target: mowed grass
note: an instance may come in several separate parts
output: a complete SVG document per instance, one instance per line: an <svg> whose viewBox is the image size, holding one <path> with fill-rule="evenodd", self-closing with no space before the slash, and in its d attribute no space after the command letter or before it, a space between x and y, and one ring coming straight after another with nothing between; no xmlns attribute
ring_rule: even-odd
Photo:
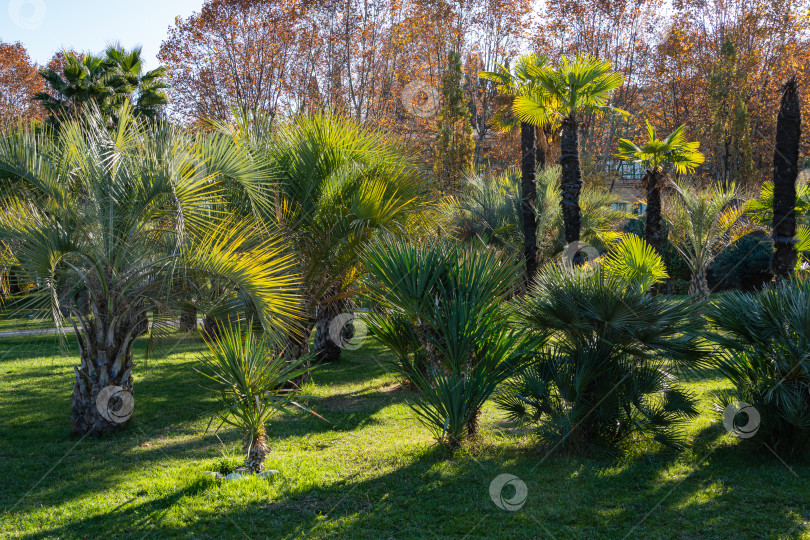
<svg viewBox="0 0 810 540"><path fill-rule="evenodd" d="M68 436L75 345L70 337L64 350L56 336L0 339L0 536L6 538L594 538L810 538L810 467L805 463L785 464L768 452L753 451L725 433L708 393L725 385L715 374L689 384L701 397L702 414L689 425L690 449L678 454L641 442L622 458L604 459L548 455L537 451L530 436L510 425L490 403L484 411L482 446L451 457L433 443L430 433L415 420L406 402L415 396L400 387L387 367L389 356L373 343L345 353L342 362L318 368L306 393L317 397L308 402L328 423L300 410L277 416L269 427L271 452L266 467L281 471L275 478L223 482L207 477L205 471L217 469L222 454L239 452L239 435L231 429L205 431L216 400L200 388L200 376L193 370L203 345L197 337L173 339L161 344L150 362L143 362L145 341L136 346L135 415L128 430L103 439ZM490 498L490 482L501 473L516 475L529 490L524 506L515 512L499 509ZM514 493L509 486L502 492L507 499Z"/></svg>

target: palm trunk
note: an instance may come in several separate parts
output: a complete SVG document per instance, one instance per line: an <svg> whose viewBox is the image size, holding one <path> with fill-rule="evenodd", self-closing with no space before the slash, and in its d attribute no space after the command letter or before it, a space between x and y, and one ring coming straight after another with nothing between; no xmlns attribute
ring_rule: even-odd
<svg viewBox="0 0 810 540"><path fill-rule="evenodd" d="M313 345L316 357L318 363L327 363L336 362L340 360L342 350L339 344L334 342L330 333L331 329L330 326L335 317L341 314L347 306L346 300L338 300L333 302L326 307L321 307L318 312L315 323L315 335ZM342 336L348 339L352 336Z"/></svg>
<svg viewBox="0 0 810 540"><path fill-rule="evenodd" d="M778 278L786 278L792 274L797 258L795 243L796 219L795 220L796 182L798 175L798 160L801 131L801 113L797 85L795 76L785 84L777 121L773 180L774 186L772 231L775 249L771 262L771 272Z"/></svg>
<svg viewBox="0 0 810 540"><path fill-rule="evenodd" d="M646 199L647 204L645 222L645 240L660 256L663 243L662 232L661 193L660 192L662 176L659 171L648 171L644 181L647 190Z"/></svg>
<svg viewBox="0 0 810 540"><path fill-rule="evenodd" d="M129 312L109 317L95 309L92 319L73 312L81 323L82 330L75 328L80 350L80 365L74 367L74 383L71 416L72 434L105 434L122 429L128 424L133 408L133 366L132 349L144 316L143 311L133 307Z"/></svg>
<svg viewBox="0 0 810 540"><path fill-rule="evenodd" d="M247 454L245 464L250 471L257 474L263 472L265 468L264 464L269 448L267 444L265 434L262 433L257 437L249 447L246 442L244 450Z"/></svg>
<svg viewBox="0 0 810 540"><path fill-rule="evenodd" d="M179 324L179 331L187 333L195 331L197 327L197 312L195 306L185 305L181 308Z"/></svg>
<svg viewBox="0 0 810 540"><path fill-rule="evenodd" d="M548 159L549 148L548 147L548 142L544 128L537 128L536 153L535 151L537 168L541 169L545 169Z"/></svg>
<svg viewBox="0 0 810 540"><path fill-rule="evenodd" d="M710 292L707 281L706 274L706 267L701 267L695 270L692 274L690 285L688 291L689 295L698 297L701 300L706 300L709 298Z"/></svg>
<svg viewBox="0 0 810 540"><path fill-rule="evenodd" d="M536 134L535 127L526 123L521 123L521 150L522 154L521 163L521 205L524 239L524 252L526 264L527 281L531 281L535 276L537 269L537 244L535 211L537 194L536 187Z"/></svg>
<svg viewBox="0 0 810 540"><path fill-rule="evenodd" d="M561 153L560 159L561 171L561 190L562 198L561 202L565 239L568 244L578 242L580 238L581 223L579 202L579 198L582 187L582 179L579 156L578 127L576 120L570 117L564 120L562 124ZM579 255L573 260L577 264L584 262Z"/></svg>

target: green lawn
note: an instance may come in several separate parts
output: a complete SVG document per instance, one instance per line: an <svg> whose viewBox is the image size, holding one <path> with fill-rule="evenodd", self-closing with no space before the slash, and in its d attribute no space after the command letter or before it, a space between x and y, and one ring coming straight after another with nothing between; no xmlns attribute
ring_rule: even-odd
<svg viewBox="0 0 810 540"><path fill-rule="evenodd" d="M706 393L724 384L714 376L691 384L703 397L703 414L689 426L693 447L679 455L640 443L633 454L613 461L543 455L490 405L485 410L482 448L451 459L433 444L430 434L414 420L405 401L413 396L399 387L385 366L386 353L372 344L345 354L343 362L318 369L309 392L321 398L310 403L330 424L300 411L280 416L270 425L271 451L267 465L282 472L274 478L222 483L203 474L218 467L224 449L212 430L206 433L207 413L216 403L197 386L201 379L193 369L202 342L195 338L165 342L158 352L164 357L137 366L135 388L135 415L128 431L103 439L71 438L68 434L74 350L62 351L56 336L0 339L0 538L103 538L134 537L255 538L537 538L810 538L810 489L807 464L791 464L792 471L771 454L752 451L726 435ZM529 492L523 509L510 513L495 506L489 496L490 481L503 472L523 479ZM238 450L238 435L230 429L217 433L232 454ZM135 352L142 359L145 343L140 342Z"/></svg>

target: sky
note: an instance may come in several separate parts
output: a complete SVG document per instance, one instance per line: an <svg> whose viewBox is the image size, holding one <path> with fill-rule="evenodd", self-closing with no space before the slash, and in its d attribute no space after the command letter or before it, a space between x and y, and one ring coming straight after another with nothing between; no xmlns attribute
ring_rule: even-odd
<svg viewBox="0 0 810 540"><path fill-rule="evenodd" d="M176 16L187 17L201 8L203 0L138 0L134 1L112 0L0 0L0 40L7 42L20 41L26 47L32 60L43 66L58 50L71 49L82 52L99 53L109 44L119 42L128 50L137 45L143 46L144 69L153 69L159 65L156 57L161 44Z"/></svg>

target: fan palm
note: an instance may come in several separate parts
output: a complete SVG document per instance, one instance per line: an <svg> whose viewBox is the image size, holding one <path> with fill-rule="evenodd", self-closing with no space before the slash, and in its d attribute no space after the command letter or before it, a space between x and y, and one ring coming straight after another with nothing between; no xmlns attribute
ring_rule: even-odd
<svg viewBox="0 0 810 540"><path fill-rule="evenodd" d="M524 239L524 256L526 261L527 279L531 281L537 270L536 201L537 196L536 179L536 170L538 163L542 167L546 166L545 140L539 146L536 139L537 131L535 125L525 122L520 122L521 142L521 190L520 195L523 233ZM516 120L512 110L518 96L535 95L535 83L529 72L529 68L541 70L549 67L549 59L545 55L529 54L518 58L513 74L508 68L498 64L498 71L479 71L479 77L495 82L497 90L507 104L495 115L495 125L505 132L513 129ZM541 132L545 139L545 133L551 131L551 117L547 117L546 121L542 126Z"/></svg>
<svg viewBox="0 0 810 540"><path fill-rule="evenodd" d="M671 301L665 297L645 294L635 281L625 282L622 276L598 268L592 272L553 266L542 272L528 294L515 301L515 322L524 334L550 337L515 379L506 384L496 399L510 417L536 426L540 443L550 449L580 451L592 446L613 448L634 433L651 434L658 442L677 447L682 444L683 434L678 427L682 419L697 415L695 398L677 384L677 376L699 367L704 354L697 335L700 324L689 301Z"/></svg>
<svg viewBox="0 0 810 540"><path fill-rule="evenodd" d="M143 73L140 47L128 51L116 46L108 48L101 57L91 55L79 56L69 51L64 53L65 65L60 73L45 67L39 72L52 91L37 93L33 99L41 102L45 109L56 122L72 117L81 112L85 104L93 102L114 124L118 121L118 112L125 101L132 102L131 114L147 118L156 118L161 107L169 103L163 90L169 87L162 79L166 69L162 67Z"/></svg>
<svg viewBox="0 0 810 540"><path fill-rule="evenodd" d="M566 243L579 242L581 225L579 199L582 188L582 176L580 164L578 132L580 124L585 117L598 117L610 113L629 114L625 111L608 105L613 92L623 84L624 78L622 74L613 71L610 61L601 61L586 55L578 55L574 58L562 57L554 70L543 66L528 66L526 70L534 83L532 92L527 95L516 95L513 108L516 115L521 121L536 125L545 125L552 119L559 121L562 127L560 164L562 168L561 201Z"/></svg>
<svg viewBox="0 0 810 540"><path fill-rule="evenodd" d="M707 268L722 249L752 231L752 227L743 219L746 211L747 203L738 200L734 184L725 190L716 186L703 189L697 189L682 183L676 186L677 194L667 200L665 206L665 216L668 221L670 242L686 262L691 272L690 295L696 295L703 299L709 298L709 291L706 275Z"/></svg>
<svg viewBox="0 0 810 540"><path fill-rule="evenodd" d="M0 140L0 176L14 179L13 189L5 189L0 207L0 241L10 247L0 258L0 268L16 267L31 289L22 300L27 307L44 309L60 325L67 321L73 326L80 349L80 364L76 367L71 418L75 433L104 433L124 426L126 422L117 422L97 404L101 390L111 386L133 393L133 343L145 330L147 315L174 309L176 284L185 282L188 275L204 274L233 283L251 302L268 332L292 332L299 302L292 259L277 240L257 240L249 224L226 218L219 173L199 174L196 140L166 123L149 127L137 121L125 102L117 128L112 132L98 109L92 106L79 119L66 122L57 136L28 129L8 134Z"/></svg>
<svg viewBox="0 0 810 540"><path fill-rule="evenodd" d="M705 156L698 151L699 142L690 142L686 139L683 126L677 127L666 139L659 139L655 128L647 121L648 140L640 147L628 139L620 139L618 145L620 158L633 163L641 164L647 171L642 183L646 191L645 241L660 253L663 245L661 203L661 190L667 175L667 170L670 166L679 174L691 173L705 160Z"/></svg>
<svg viewBox="0 0 810 540"><path fill-rule="evenodd" d="M288 241L302 277L303 333L291 335L288 350L292 357L299 358L307 354L313 325L324 333L339 306L356 293L359 253L378 234L413 235L436 223L428 218L433 215L433 203L420 184L419 179L393 145L380 135L335 114L325 113L307 117L300 117L271 129L267 118L242 116L234 127L219 126L221 130L231 134L239 144L249 149L255 160L263 165L273 182L262 192L245 193L255 217L270 230L280 230Z"/></svg>
<svg viewBox="0 0 810 540"><path fill-rule="evenodd" d="M715 331L709 336L721 347L715 363L734 388L717 394L722 408L736 401L743 401L754 406L761 418L754 440L769 443L776 449L805 450L810 439L810 325L807 318L810 313L810 281L784 280L755 293L730 292L719 297L708 310L707 318Z"/></svg>

